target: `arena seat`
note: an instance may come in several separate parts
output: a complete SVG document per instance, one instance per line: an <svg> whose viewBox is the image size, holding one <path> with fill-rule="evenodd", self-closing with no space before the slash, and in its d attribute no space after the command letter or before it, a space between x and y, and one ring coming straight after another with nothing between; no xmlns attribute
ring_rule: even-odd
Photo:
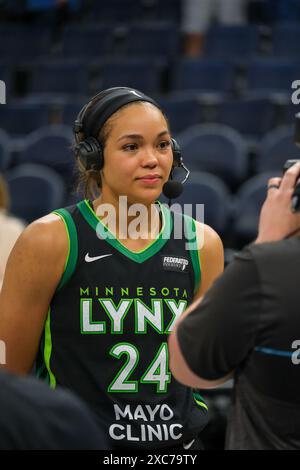
<svg viewBox="0 0 300 470"><path fill-rule="evenodd" d="M128 54L131 56L157 57L168 58L168 59L176 57L179 52L179 32L177 26L173 23L167 22L169 23L155 23L135 24L130 27L127 39Z"/></svg>
<svg viewBox="0 0 300 470"><path fill-rule="evenodd" d="M143 58L116 58L101 61L101 66L99 84L98 89L103 89L118 86L126 86L142 90L145 93L157 93L160 91L160 87L162 68L164 64L159 60L150 60Z"/></svg>
<svg viewBox="0 0 300 470"><path fill-rule="evenodd" d="M29 223L38 218L43 216L57 208L61 207L64 201L65 188L63 181L59 175L49 168L41 165L25 164L17 167L7 173L6 177L10 193L11 205L11 213L16 216L27 221Z"/></svg>
<svg viewBox="0 0 300 470"><path fill-rule="evenodd" d="M83 59L93 58L98 59L102 56L112 52L113 46L113 29L110 25L81 24L76 25L70 25L64 28L62 39L62 54L67 58L85 58Z"/></svg>
<svg viewBox="0 0 300 470"><path fill-rule="evenodd" d="M141 13L139 2L135 0L103 0L92 2L88 17L94 21L95 19L102 23L123 22L129 22L136 18L137 19L140 17L137 15Z"/></svg>
<svg viewBox="0 0 300 470"><path fill-rule="evenodd" d="M177 61L174 65L171 76L171 91L183 90L187 90L199 93L212 93L216 95L223 95L232 92L234 88L234 67L228 62L215 59L189 59L185 58Z"/></svg>
<svg viewBox="0 0 300 470"><path fill-rule="evenodd" d="M239 133L233 129L220 124L201 124L193 126L179 134L177 138L182 150L186 164L191 170L200 171L206 171L220 177L231 187L236 185L240 182L247 176L248 164L247 146L245 141Z"/></svg>
<svg viewBox="0 0 300 470"><path fill-rule="evenodd" d="M265 173L254 176L245 182L234 196L233 203L233 218L232 229L231 229L235 239L236 246L241 247L255 239L257 235L258 229L259 216L262 205L267 195L267 185L269 178L276 176L280 176L280 172L276 175L273 171L272 173Z"/></svg>
<svg viewBox="0 0 300 470"><path fill-rule="evenodd" d="M282 171L283 165L287 159L300 159L300 151L294 143L294 128L290 126L281 126L270 131L262 140L258 146L257 150L258 156L256 160L255 168L256 172L274 171Z"/></svg>
<svg viewBox="0 0 300 470"><path fill-rule="evenodd" d="M204 118L203 115L203 110L201 105L198 101L196 96L193 97L178 93L179 94L168 96L163 96L159 97L159 103L166 114L173 134L177 134L181 132L191 126L202 122Z"/></svg>
<svg viewBox="0 0 300 470"><path fill-rule="evenodd" d="M216 104L214 117L215 122L221 123L233 128L249 139L255 140L260 138L275 126L277 113L275 105L270 100L261 98L228 100Z"/></svg>
<svg viewBox="0 0 300 470"><path fill-rule="evenodd" d="M177 212L183 212L192 217L211 226L220 234L225 234L230 214L230 194L228 189L224 183L217 177L211 174L204 172L199 172L193 171L187 181L184 185L184 189L182 195L176 199L172 200L173 209ZM160 199L164 203L168 202L164 195ZM183 210L185 204L190 206L186 206L186 211Z"/></svg>
<svg viewBox="0 0 300 470"><path fill-rule="evenodd" d="M236 59L245 61L258 53L259 43L259 31L258 27L254 25L232 26L218 25L210 28L205 38L205 45L204 49L206 57L213 57L223 59Z"/></svg>
<svg viewBox="0 0 300 470"><path fill-rule="evenodd" d="M46 105L35 103L16 102L14 103L8 103L4 106L0 106L0 127L13 136L24 136L40 127L48 124L48 106Z"/></svg>
<svg viewBox="0 0 300 470"><path fill-rule="evenodd" d="M9 168L11 161L10 140L9 136L8 135L4 130L0 129L0 172L3 172Z"/></svg>
<svg viewBox="0 0 300 470"><path fill-rule="evenodd" d="M294 23L290 24L288 23L286 24L279 24L274 26L272 36L273 49L272 50L274 57L280 57L293 58L299 60L299 52L300 32L300 28L299 23Z"/></svg>
<svg viewBox="0 0 300 470"><path fill-rule="evenodd" d="M59 93L68 95L75 94L79 94L84 95L88 93L88 84L89 74L88 67L77 61L73 62L58 61L56 62L40 63L33 68L31 83L29 85L29 91L32 93Z"/></svg>
<svg viewBox="0 0 300 470"><path fill-rule="evenodd" d="M75 160L72 151L73 137L72 130L70 127L62 125L55 126L47 126L38 129L29 135L23 140L22 147L18 156L18 163L22 164L29 163L39 164L47 166L58 173L64 180L68 187L72 184L74 175L73 176Z"/></svg>
<svg viewBox="0 0 300 470"><path fill-rule="evenodd" d="M251 92L251 96L273 97L277 95L285 95L287 100L289 100L292 93L291 86L293 81L299 78L300 68L300 64L296 61L273 58L266 58L262 59L256 59L250 62L247 69L247 93Z"/></svg>
<svg viewBox="0 0 300 470"><path fill-rule="evenodd" d="M26 61L34 60L34 61L43 56L45 56L49 53L51 45L51 37L50 28L49 30L39 27L30 27L23 25L8 25L3 28L1 27L0 55L1 59L6 61L15 65L17 60L19 64Z"/></svg>

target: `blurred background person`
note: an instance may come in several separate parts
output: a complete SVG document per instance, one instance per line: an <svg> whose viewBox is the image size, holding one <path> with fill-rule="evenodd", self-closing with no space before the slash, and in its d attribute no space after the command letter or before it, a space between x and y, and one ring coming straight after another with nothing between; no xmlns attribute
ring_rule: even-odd
<svg viewBox="0 0 300 470"><path fill-rule="evenodd" d="M247 0L184 0L182 8L182 29L184 36L184 52L187 57L197 57L203 54L204 43L206 33L213 21L217 21L221 24L228 25L238 25L246 23L246 12Z"/></svg>
<svg viewBox="0 0 300 470"><path fill-rule="evenodd" d="M17 239L24 229L25 225L22 221L14 217L9 214L9 198L8 189L3 177L0 174L0 290L1 290L4 274L6 264L10 253Z"/></svg>

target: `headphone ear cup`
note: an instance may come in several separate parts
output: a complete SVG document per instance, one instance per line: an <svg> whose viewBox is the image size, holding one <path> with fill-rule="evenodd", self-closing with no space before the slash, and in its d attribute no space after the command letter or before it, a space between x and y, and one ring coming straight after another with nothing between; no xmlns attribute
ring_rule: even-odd
<svg viewBox="0 0 300 470"><path fill-rule="evenodd" d="M174 138L171 138L171 142L173 155L173 168L176 168L181 166L182 162L182 158L180 146Z"/></svg>
<svg viewBox="0 0 300 470"><path fill-rule="evenodd" d="M103 152L102 147L98 140L94 137L90 137L76 144L75 149L76 156L84 166L86 170L90 170L99 171L103 168L104 161L103 160Z"/></svg>

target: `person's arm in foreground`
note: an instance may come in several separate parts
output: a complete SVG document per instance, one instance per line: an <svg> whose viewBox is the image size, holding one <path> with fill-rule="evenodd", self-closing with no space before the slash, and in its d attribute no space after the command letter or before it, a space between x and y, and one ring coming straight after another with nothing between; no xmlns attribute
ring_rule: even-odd
<svg viewBox="0 0 300 470"><path fill-rule="evenodd" d="M200 302L193 305L177 323L174 331L169 337L170 367L172 372L176 379L187 385L202 388L214 387L226 381L235 369L246 357L254 342L256 316L259 309L259 294L257 274L256 269L249 252L245 249L219 279ZM280 186L279 188L273 187L268 190L268 195L261 212L258 237L255 243L259 243L280 240L295 230L300 227L299 215L291 212L291 196L300 173L300 165L296 164L285 173L283 178L272 178L268 184Z"/></svg>

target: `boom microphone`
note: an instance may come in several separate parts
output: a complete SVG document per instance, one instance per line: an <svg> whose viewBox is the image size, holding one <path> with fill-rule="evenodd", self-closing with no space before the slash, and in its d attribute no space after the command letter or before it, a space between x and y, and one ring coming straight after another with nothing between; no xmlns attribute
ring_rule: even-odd
<svg viewBox="0 0 300 470"><path fill-rule="evenodd" d="M187 180L189 176L190 172L186 166L184 164L182 160L181 161L179 167L183 169L184 170L186 174L184 178L181 182L170 179L163 185L162 193L170 200L178 197L182 194L183 190L183 185ZM172 179L172 175L171 173L171 177Z"/></svg>
<svg viewBox="0 0 300 470"><path fill-rule="evenodd" d="M169 180L163 186L162 193L169 199L177 198L178 197L182 194L183 190L183 185L181 182L177 181L173 181Z"/></svg>

